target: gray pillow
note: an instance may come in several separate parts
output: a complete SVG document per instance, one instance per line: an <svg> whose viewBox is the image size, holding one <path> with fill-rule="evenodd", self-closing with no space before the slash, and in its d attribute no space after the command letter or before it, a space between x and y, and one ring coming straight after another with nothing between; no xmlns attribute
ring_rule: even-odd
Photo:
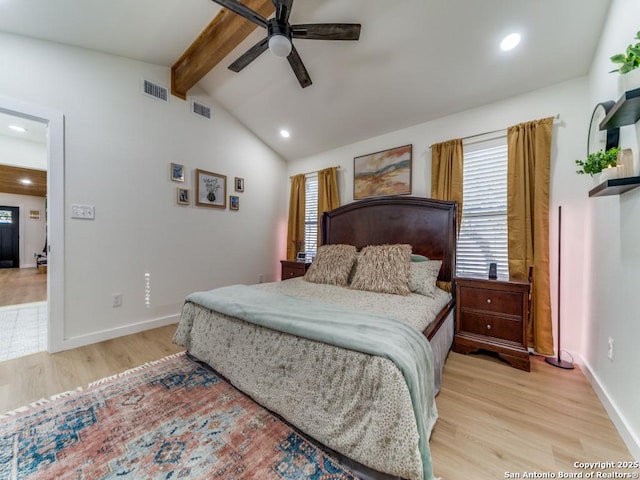
<svg viewBox="0 0 640 480"><path fill-rule="evenodd" d="M405 295L410 293L408 286L412 246L403 244L387 245L368 246L362 249L358 257L357 268L351 284L351 288L360 290Z"/></svg>
<svg viewBox="0 0 640 480"><path fill-rule="evenodd" d="M320 246L316 255L312 263L309 267L304 277L305 280L310 282L342 286L346 286L348 282L348 278L356 257L356 249L353 245L336 244L334 245L326 245Z"/></svg>
<svg viewBox="0 0 640 480"><path fill-rule="evenodd" d="M436 288L436 282L441 268L442 262L441 260L428 260L421 262L412 262L410 266L409 283L409 288L411 292L421 294L427 296L433 296L434 289Z"/></svg>

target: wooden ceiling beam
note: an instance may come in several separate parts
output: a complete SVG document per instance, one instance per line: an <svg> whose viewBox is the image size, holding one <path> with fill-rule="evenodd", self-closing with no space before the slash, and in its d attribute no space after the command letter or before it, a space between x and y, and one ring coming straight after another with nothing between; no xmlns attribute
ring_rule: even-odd
<svg viewBox="0 0 640 480"><path fill-rule="evenodd" d="M223 8L190 46L176 63L172 66L171 85L171 94L186 100L187 92L224 58L258 26L238 15ZM272 0L247 0L242 3L267 18L274 14L275 8ZM265 29L265 37L267 33Z"/></svg>

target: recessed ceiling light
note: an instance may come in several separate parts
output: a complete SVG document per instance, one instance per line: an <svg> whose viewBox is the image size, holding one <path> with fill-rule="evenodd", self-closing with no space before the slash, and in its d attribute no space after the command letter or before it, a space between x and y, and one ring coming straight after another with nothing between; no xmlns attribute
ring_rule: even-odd
<svg viewBox="0 0 640 480"><path fill-rule="evenodd" d="M9 128L15 131L23 133L27 131L27 129L23 127L15 125L9 125Z"/></svg>
<svg viewBox="0 0 640 480"><path fill-rule="evenodd" d="M506 36L501 42L500 47L503 51L507 51L512 49L516 47L520 43L521 37L518 33L513 33Z"/></svg>
<svg viewBox="0 0 640 480"><path fill-rule="evenodd" d="M284 129L280 130L280 135L285 138L289 138L290 136L290 132L287 130Z"/></svg>
<svg viewBox="0 0 640 480"><path fill-rule="evenodd" d="M30 179L24 178L25 179L21 179L20 182L25 185L31 185L33 183Z"/></svg>

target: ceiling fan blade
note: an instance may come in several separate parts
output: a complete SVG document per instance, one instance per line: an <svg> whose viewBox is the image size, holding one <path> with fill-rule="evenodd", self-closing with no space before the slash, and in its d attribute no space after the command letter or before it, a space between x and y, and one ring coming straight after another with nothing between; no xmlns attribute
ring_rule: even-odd
<svg viewBox="0 0 640 480"><path fill-rule="evenodd" d="M291 11L293 0L273 0L276 10L276 18L279 22L284 23L288 23L289 18Z"/></svg>
<svg viewBox="0 0 640 480"><path fill-rule="evenodd" d="M291 26L292 34L294 38L306 39L329 40L358 40L360 35L361 25L357 24L333 23L335 24L300 24Z"/></svg>
<svg viewBox="0 0 640 480"><path fill-rule="evenodd" d="M212 0L216 3L235 13L260 26L267 28L268 26L268 21L264 17L253 10L247 7L243 4L236 0Z"/></svg>
<svg viewBox="0 0 640 480"><path fill-rule="evenodd" d="M266 37L248 50L236 60L227 68L235 72L239 72L254 60L268 48L268 37Z"/></svg>
<svg viewBox="0 0 640 480"><path fill-rule="evenodd" d="M310 77L295 47L296 46L292 46L292 50L287 58L302 88L306 88L312 84Z"/></svg>

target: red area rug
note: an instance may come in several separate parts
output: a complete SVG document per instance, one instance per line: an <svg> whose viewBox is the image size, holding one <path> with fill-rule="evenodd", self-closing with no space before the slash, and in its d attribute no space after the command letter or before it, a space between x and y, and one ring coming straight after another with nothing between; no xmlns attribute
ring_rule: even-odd
<svg viewBox="0 0 640 480"><path fill-rule="evenodd" d="M75 392L13 414L0 417L0 479L145 479L261 479L299 479L322 480L357 479L352 473L272 414L235 389L212 371L191 360L184 354L178 354L95 383L83 392Z"/></svg>

